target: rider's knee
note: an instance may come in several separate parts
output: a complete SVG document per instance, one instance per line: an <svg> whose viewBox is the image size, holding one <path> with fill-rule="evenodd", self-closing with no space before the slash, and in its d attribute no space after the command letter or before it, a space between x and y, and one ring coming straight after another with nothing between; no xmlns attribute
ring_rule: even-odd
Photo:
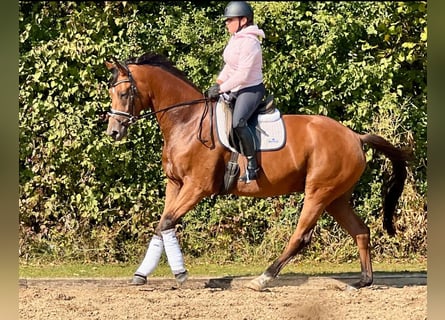
<svg viewBox="0 0 445 320"><path fill-rule="evenodd" d="M235 129L239 128L243 128L247 126L247 120L244 118L240 118L239 121L233 123L233 128Z"/></svg>

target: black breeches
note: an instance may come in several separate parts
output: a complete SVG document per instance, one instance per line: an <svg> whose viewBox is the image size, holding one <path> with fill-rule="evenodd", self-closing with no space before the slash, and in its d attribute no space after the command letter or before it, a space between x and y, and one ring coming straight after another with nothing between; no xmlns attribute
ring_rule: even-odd
<svg viewBox="0 0 445 320"><path fill-rule="evenodd" d="M240 90L236 93L234 95L236 98L233 114L233 119L232 124L233 128L242 127L246 126L247 122L254 112L255 112L256 108L263 98L265 94L265 87L263 83L255 86L244 88Z"/></svg>

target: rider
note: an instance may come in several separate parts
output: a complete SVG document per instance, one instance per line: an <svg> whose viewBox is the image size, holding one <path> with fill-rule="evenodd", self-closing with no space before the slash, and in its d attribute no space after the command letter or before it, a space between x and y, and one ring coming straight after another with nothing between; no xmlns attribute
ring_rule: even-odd
<svg viewBox="0 0 445 320"><path fill-rule="evenodd" d="M264 96L265 92L265 87L263 83L262 64L262 51L259 37L265 38L265 33L254 24L253 13L252 7L246 1L231 1L226 7L224 13L226 27L231 36L223 53L224 65L218 76L215 84L209 88L208 93L209 97L215 99L223 92L230 92L230 96L236 99L233 112L233 119L232 126L241 144L242 153L246 156L248 162L245 175L241 176L240 180L248 183L252 180L257 179L259 170L256 155L255 143L253 134L249 128L247 122Z"/></svg>

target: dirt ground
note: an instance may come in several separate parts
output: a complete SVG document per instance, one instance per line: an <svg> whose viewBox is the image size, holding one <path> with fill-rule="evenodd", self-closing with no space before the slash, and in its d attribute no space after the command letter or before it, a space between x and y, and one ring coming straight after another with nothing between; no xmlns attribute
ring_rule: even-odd
<svg viewBox="0 0 445 320"><path fill-rule="evenodd" d="M155 278L150 280L148 284L143 286L128 286L128 279L20 279L19 294L19 319L52 319L75 320L86 319L109 320L134 319L222 319L226 320L295 319L346 319L350 320L363 319L389 319L394 320L427 319L427 276L422 273L406 273L388 274L375 274L374 286L357 290L351 289L347 285L357 280L357 275L347 275L311 277L300 275L285 275L275 279L265 291L257 292L243 287L252 277L226 278L190 278L183 286L178 287L173 279Z"/></svg>

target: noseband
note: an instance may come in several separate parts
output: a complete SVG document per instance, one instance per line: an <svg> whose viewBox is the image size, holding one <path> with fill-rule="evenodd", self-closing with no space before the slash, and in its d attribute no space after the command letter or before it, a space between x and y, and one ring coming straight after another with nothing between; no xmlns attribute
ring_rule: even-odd
<svg viewBox="0 0 445 320"><path fill-rule="evenodd" d="M118 81L111 86L113 89L122 83L130 82L129 102L131 110L131 113L112 109L107 113L108 116L113 117L122 125L127 127L132 124L136 122L139 118L139 117L135 115L135 108L134 99L136 95L137 89L132 76L130 70L126 67L128 74L128 78ZM122 121L115 116L120 116L125 117L127 121Z"/></svg>

